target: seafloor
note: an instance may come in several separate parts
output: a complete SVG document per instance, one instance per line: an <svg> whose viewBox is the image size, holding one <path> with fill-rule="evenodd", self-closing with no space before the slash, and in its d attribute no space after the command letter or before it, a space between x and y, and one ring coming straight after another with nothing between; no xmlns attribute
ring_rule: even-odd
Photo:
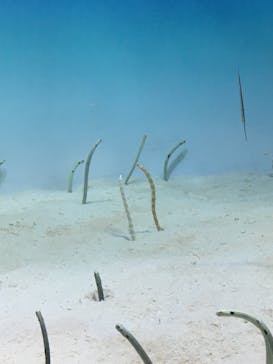
<svg viewBox="0 0 273 364"><path fill-rule="evenodd" d="M155 229L150 209L150 190L146 180L133 180L125 189L136 232L136 241L129 240L126 218L116 180L91 180L88 196L89 204L81 205L82 188L78 188L71 194L61 191L27 191L13 195L0 195L0 295L0 362L6 364L33 364L44 363L43 341L35 311L41 311L45 320L49 337L52 362L56 364L96 363L103 364L131 364L142 362L129 342L116 331L115 324L120 323L133 333L143 346L154 364L265 363L265 349L262 336L254 326L236 318L216 317L218 310L235 310L254 315L273 329L273 292L272 287L273 263L273 178L267 175L235 174L221 176L172 178L169 182L156 179L158 219L164 230L159 232ZM107 299L102 302L95 301L92 296L96 289L93 272L100 272Z"/></svg>

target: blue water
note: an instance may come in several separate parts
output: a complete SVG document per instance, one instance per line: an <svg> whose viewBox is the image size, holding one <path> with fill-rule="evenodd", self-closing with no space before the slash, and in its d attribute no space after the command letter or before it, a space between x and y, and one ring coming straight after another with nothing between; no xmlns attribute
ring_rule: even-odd
<svg viewBox="0 0 273 364"><path fill-rule="evenodd" d="M2 191L31 188L66 188L67 175L75 160L85 158L90 148L99 137L103 139L92 161L92 177L108 176L117 177L121 172L126 175L144 132L148 137L141 160L155 176L160 176L165 155L173 145L181 139L187 139L188 155L176 170L176 174L214 174L234 171L271 172L271 161L263 152L273 152L272 100L273 88L273 1L211 1L109 0L87 1L80 0L38 1L2 0L0 6L0 81L0 109L1 131L0 159L6 159L7 176L1 187ZM248 142L245 142L241 121L237 73L240 68L246 111ZM82 178L78 177L77 182L82 183Z"/></svg>

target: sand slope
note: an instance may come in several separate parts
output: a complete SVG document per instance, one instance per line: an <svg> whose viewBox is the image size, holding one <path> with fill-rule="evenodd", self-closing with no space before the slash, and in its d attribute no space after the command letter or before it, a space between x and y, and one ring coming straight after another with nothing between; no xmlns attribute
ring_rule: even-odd
<svg viewBox="0 0 273 364"><path fill-rule="evenodd" d="M65 192L29 191L11 196L0 196L0 296L0 361L5 364L44 363L42 338L35 311L40 309L46 321L54 364L99 363L130 364L142 362L131 346L115 329L115 324L121 323L137 337L154 363L265 363L265 351L262 337L255 327L238 319L216 317L215 312L222 309L243 311L257 316L273 329L273 300L272 285L273 263L273 178L266 176L239 174L222 176L173 178L168 183L156 179L158 220L165 230L157 233L150 211L150 190L146 180L133 180L125 189L136 231L137 241L130 241L117 180L91 180L87 205L81 205L81 188L70 194ZM103 302L92 301L92 294L95 290L93 271L99 271L104 285L110 296Z"/></svg>

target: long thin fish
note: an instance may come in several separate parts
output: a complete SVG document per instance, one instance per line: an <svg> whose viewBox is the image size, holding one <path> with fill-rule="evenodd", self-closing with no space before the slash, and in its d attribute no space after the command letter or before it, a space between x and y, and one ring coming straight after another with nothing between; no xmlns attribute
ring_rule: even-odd
<svg viewBox="0 0 273 364"><path fill-rule="evenodd" d="M241 112L241 117L244 130L245 140L247 141L246 124L245 113L243 97L242 88L241 83L240 74L238 71L238 78L239 88L240 96Z"/></svg>

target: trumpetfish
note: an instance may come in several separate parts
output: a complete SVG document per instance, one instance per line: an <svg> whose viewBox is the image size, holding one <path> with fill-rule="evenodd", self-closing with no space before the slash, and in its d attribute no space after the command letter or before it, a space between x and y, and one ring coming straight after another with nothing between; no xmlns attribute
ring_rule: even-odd
<svg viewBox="0 0 273 364"><path fill-rule="evenodd" d="M246 125L245 112L243 96L241 81L240 77L240 73L238 71L238 77L239 89L240 97L241 113L241 118L243 126L245 138L245 141L247 141Z"/></svg>

